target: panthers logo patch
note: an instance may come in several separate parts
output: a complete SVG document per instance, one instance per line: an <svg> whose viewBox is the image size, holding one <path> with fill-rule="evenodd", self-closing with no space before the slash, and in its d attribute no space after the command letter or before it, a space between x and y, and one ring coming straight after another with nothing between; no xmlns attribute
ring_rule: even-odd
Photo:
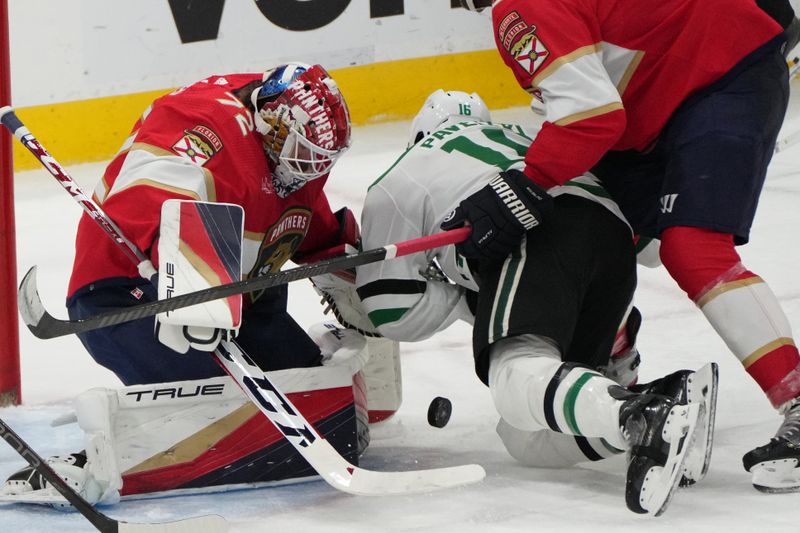
<svg viewBox="0 0 800 533"><path fill-rule="evenodd" d="M266 232L258 253L257 259L253 268L248 275L248 278L278 272L282 267L294 254L304 239L310 224L312 213L310 209L302 207L291 207L286 210ZM251 294L251 301L255 301L264 291L260 291Z"/></svg>

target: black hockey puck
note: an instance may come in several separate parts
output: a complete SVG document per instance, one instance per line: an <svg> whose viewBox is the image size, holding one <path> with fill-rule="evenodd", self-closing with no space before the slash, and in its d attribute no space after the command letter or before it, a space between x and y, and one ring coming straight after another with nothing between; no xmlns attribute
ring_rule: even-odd
<svg viewBox="0 0 800 533"><path fill-rule="evenodd" d="M427 416L428 422L432 427L443 428L448 422L452 412L452 404L449 399L442 397L435 397L432 401L429 407Z"/></svg>

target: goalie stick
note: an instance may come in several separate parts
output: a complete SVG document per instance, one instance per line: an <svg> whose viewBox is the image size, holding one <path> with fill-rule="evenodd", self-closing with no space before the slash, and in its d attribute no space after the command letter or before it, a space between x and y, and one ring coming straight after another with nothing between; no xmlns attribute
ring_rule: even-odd
<svg viewBox="0 0 800 533"><path fill-rule="evenodd" d="M216 515L209 515L162 523L135 523L116 520L98 511L74 490L48 465L44 459L0 418L0 436L39 473L99 531L106 533L221 533L228 530L228 523L223 517Z"/></svg>
<svg viewBox="0 0 800 533"><path fill-rule="evenodd" d="M481 465L473 464L443 468L402 472L379 472L362 469L347 462L328 441L318 434L310 423L257 365L232 341L223 340L213 355L216 360L237 383L242 390L298 452L326 482L335 488L348 493L360 495L384 495L426 492L481 481L486 475ZM128 256L137 266L144 277L151 278L144 273L155 270L150 262L121 232L94 201L85 195L77 184L20 121L10 106L0 108L0 121L28 149L120 247L128 247Z"/></svg>
<svg viewBox="0 0 800 533"><path fill-rule="evenodd" d="M26 325L37 338L47 339L79 333L151 316L156 314L242 293L259 290L319 275L348 269L361 265L411 254L421 251L460 242L468 236L471 230L467 228L461 228L410 240L379 248L329 259L291 269L214 287L165 299L123 308L76 320L63 320L54 317L46 310L38 293L36 277L37 267L31 267L20 283L18 295L18 307Z"/></svg>

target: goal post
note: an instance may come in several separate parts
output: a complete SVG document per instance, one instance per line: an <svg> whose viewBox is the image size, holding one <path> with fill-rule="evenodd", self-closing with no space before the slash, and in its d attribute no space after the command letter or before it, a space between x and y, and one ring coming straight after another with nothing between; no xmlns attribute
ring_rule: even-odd
<svg viewBox="0 0 800 533"><path fill-rule="evenodd" d="M13 174L12 137L4 128L0 128L0 187L0 406L18 405L21 401L18 315L16 293L17 277ZM8 5L7 0L0 0L0 107L11 104L10 73L10 55Z"/></svg>

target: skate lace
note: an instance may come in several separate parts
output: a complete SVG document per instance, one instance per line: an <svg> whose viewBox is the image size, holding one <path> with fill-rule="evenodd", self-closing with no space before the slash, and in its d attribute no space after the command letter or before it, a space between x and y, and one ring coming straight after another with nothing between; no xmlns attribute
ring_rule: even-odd
<svg viewBox="0 0 800 533"><path fill-rule="evenodd" d="M640 415L632 415L624 424L620 426L621 433L625 441L631 447L638 445L641 441L646 427L646 423L644 417Z"/></svg>
<svg viewBox="0 0 800 533"><path fill-rule="evenodd" d="M782 438L796 445L800 445L800 397L788 405L785 412L785 418L778 430L776 434L776 438Z"/></svg>

